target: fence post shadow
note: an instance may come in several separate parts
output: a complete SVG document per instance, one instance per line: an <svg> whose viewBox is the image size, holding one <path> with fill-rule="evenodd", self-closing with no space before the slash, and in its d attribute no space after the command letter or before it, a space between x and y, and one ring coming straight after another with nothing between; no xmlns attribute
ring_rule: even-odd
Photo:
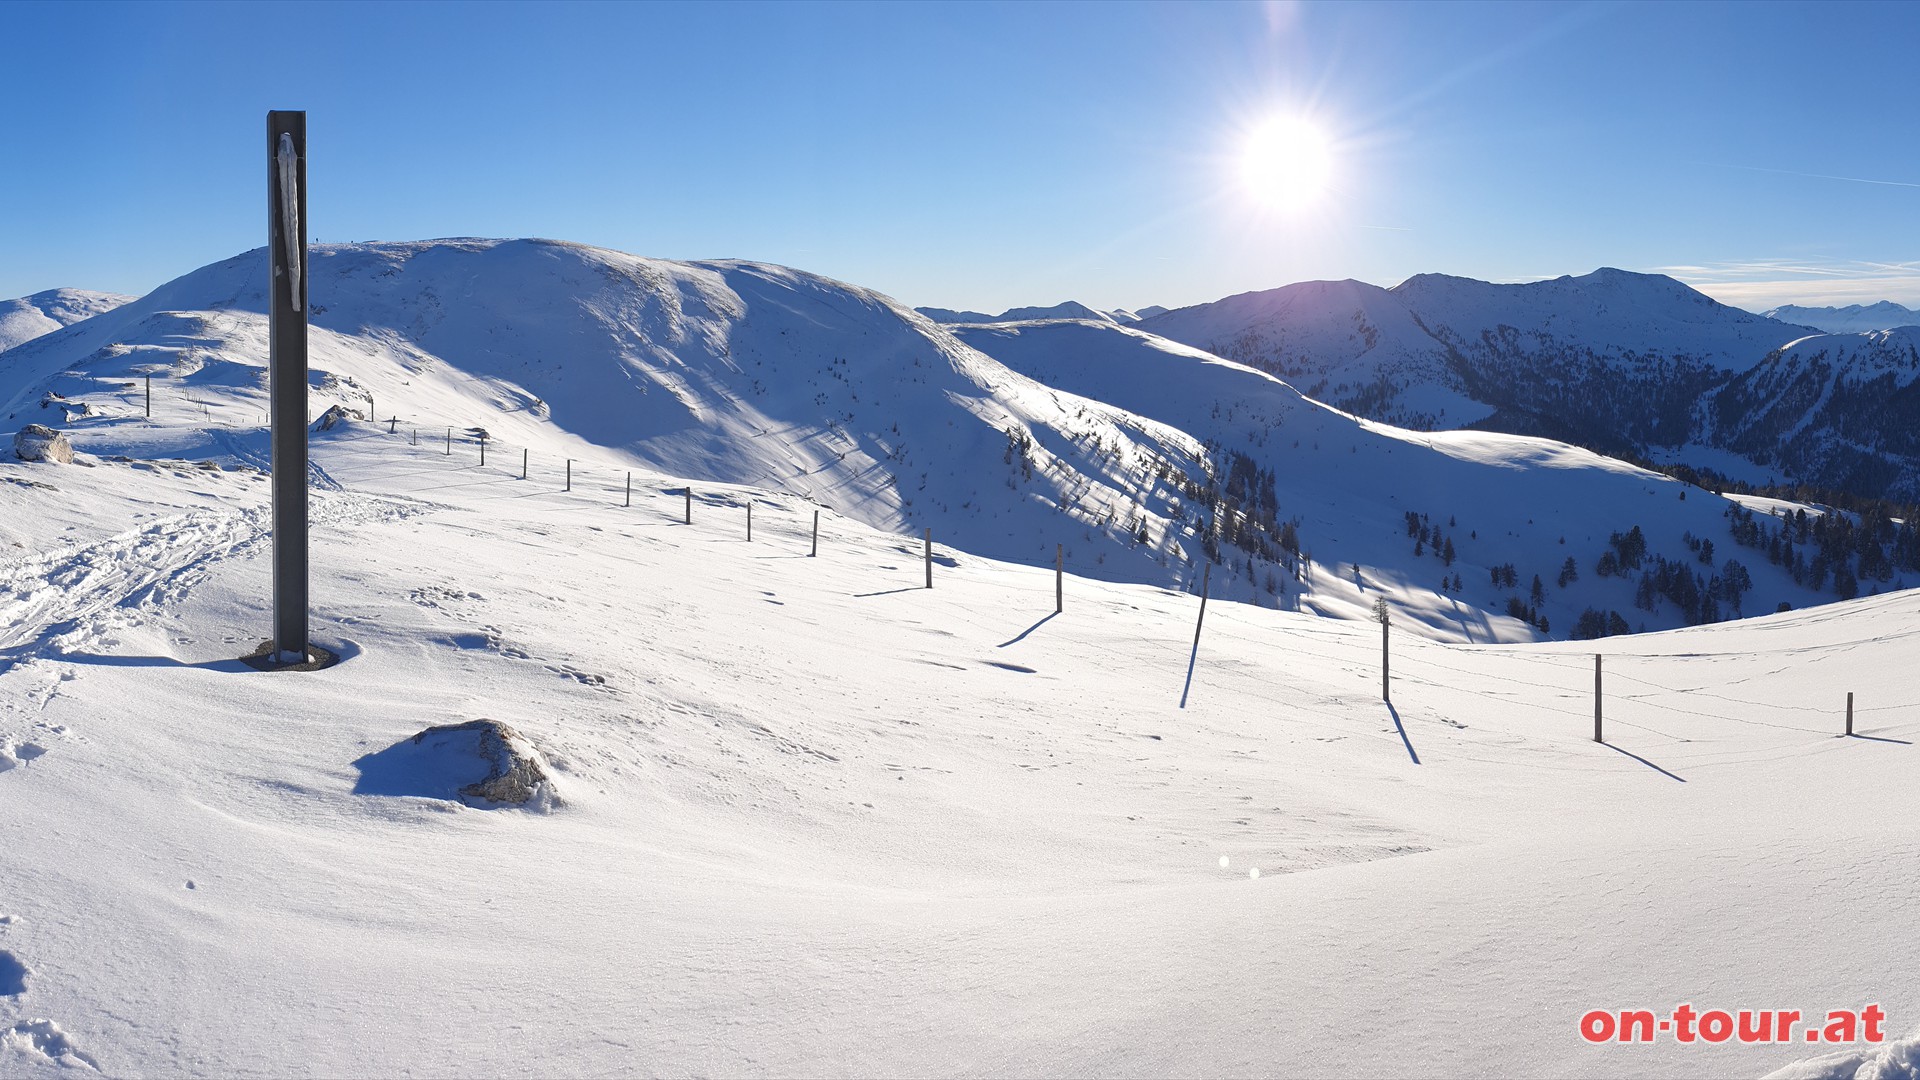
<svg viewBox="0 0 1920 1080"><path fill-rule="evenodd" d="M1395 706L1388 700L1386 706L1392 718L1395 728L1403 742L1413 764L1417 765L1421 764L1416 752L1412 746L1410 740Z"/></svg>
<svg viewBox="0 0 1920 1080"><path fill-rule="evenodd" d="M1056 611L1046 615L1011 639L998 645L997 648L1005 648L1017 643L1024 639L1036 630L1057 616L1060 612Z"/></svg>
<svg viewBox="0 0 1920 1080"><path fill-rule="evenodd" d="M1600 740L1600 744L1634 760L1678 782L1686 783L1685 779L1679 776L1639 755L1626 750L1608 741Z"/></svg>

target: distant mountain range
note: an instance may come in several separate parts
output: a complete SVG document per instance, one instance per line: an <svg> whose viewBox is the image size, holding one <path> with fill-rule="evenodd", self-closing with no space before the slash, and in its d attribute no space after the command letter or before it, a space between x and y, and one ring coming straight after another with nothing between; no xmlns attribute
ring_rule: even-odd
<svg viewBox="0 0 1920 1080"><path fill-rule="evenodd" d="M1830 333L1858 333L1920 325L1920 312L1889 301L1884 301L1869 305L1852 305L1844 307L1808 307L1788 305L1772 309L1763 313L1768 318L1815 327Z"/></svg>
<svg viewBox="0 0 1920 1080"><path fill-rule="evenodd" d="M947 324L983 324L1058 319L1085 319L1103 322L1129 324L1141 321L1142 314L1124 309L1101 311L1074 301L1069 301L1049 307L1022 307L1009 309L998 315L990 315L980 312L929 307L914 309L936 322ZM1166 310L1161 308L1149 308L1148 311L1157 312Z"/></svg>
<svg viewBox="0 0 1920 1080"><path fill-rule="evenodd" d="M1784 322L1721 304L1669 277L1603 269L1585 275L1509 286L1435 274L1417 276L1390 290L1356 282L1309 282L1189 307L1144 320L1139 328L1257 367L1293 382L1309 395L1359 415L1418 429L1472 428L1552 437L1614 455L1685 462L1690 454L1724 465L1730 450L1754 466L1735 479L1796 481L1867 498L1920 499L1920 456L1902 431L1920 426L1920 411L1903 411L1917 373L1896 363L1902 338L1823 341L1811 354L1795 344L1824 334L1812 325ZM1834 390L1824 398L1768 397L1765 387L1802 395L1825 378Z"/></svg>

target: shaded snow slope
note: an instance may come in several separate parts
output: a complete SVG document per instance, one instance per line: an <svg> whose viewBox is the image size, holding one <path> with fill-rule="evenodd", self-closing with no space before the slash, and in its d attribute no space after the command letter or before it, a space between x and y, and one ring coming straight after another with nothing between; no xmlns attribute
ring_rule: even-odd
<svg viewBox="0 0 1920 1080"><path fill-rule="evenodd" d="M1070 575L1056 615L1052 573L937 546L936 588L922 588L918 541L826 514L818 557L809 558L811 507L791 494L705 484L687 527L676 477L645 473L630 507L605 468L564 491L556 469L533 475L352 421L315 436L313 632L347 660L326 672L260 674L236 663L268 625L265 479L154 456L68 467L0 463L0 1075L11 1077L238 1075L1052 1075L1741 1076L1846 1047L1587 1046L1576 1023L1591 1007L1823 1009L1881 1002L1897 1032L1916 1017L1920 846L1910 799L1920 712L1910 676L1920 597L1905 593L1731 624L1594 644L1460 647L1394 637L1393 709L1380 702L1378 628L1214 600L1194 652L1195 597ZM551 767L563 803L548 814L476 809L389 781L366 786L365 763L430 726L482 718L512 725ZM198 439L198 411L171 408L143 430L156 448ZM1606 655L1607 743L1591 742L1592 652ZM1416 1052L1357 1059L1355 1038L1383 1032ZM1837 738L1846 693L1857 694L1859 738Z"/></svg>
<svg viewBox="0 0 1920 1080"><path fill-rule="evenodd" d="M133 297L86 290L64 288L51 290L12 300L0 301L0 353L25 342L112 309L131 301Z"/></svg>

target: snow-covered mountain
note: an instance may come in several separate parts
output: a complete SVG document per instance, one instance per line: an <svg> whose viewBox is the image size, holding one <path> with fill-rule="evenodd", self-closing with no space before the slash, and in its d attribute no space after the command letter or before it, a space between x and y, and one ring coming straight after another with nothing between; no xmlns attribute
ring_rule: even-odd
<svg viewBox="0 0 1920 1080"><path fill-rule="evenodd" d="M1850 305L1842 307L1809 307L1794 305L1781 306L1762 313L1767 318L1814 327L1829 333L1863 333L1905 326L1920 325L1920 312L1890 301L1883 301L1869 305Z"/></svg>
<svg viewBox="0 0 1920 1080"><path fill-rule="evenodd" d="M1802 338L1775 352L1711 396L1708 416L1717 426L1716 441L1758 462L1773 465L1793 475L1819 477L1836 488L1883 492L1887 498L1920 503L1920 327L1909 326L1868 333L1819 335Z"/></svg>
<svg viewBox="0 0 1920 1080"><path fill-rule="evenodd" d="M125 304L135 298L116 294L67 288L45 291L17 299L0 301L0 353L25 342Z"/></svg>
<svg viewBox="0 0 1920 1080"><path fill-rule="evenodd" d="M1493 408L1466 395L1464 381L1450 368L1448 352L1394 293L1360 281L1308 281L1272 290L1237 295L1144 319L1138 328L1285 378L1309 395L1350 412L1402 426L1423 429L1461 427L1489 416Z"/></svg>
<svg viewBox="0 0 1920 1080"><path fill-rule="evenodd" d="M1496 408L1480 425L1491 429L1548 435L1609 452L1638 452L1649 446L1676 446L1695 439L1694 407L1704 393L1810 329L1776 322L1717 302L1669 277L1602 269L1587 275L1505 286L1434 274L1415 276L1393 290L1427 331L1446 347L1449 363L1469 396Z"/></svg>
<svg viewBox="0 0 1920 1080"><path fill-rule="evenodd" d="M1313 396L1372 418L1425 429L1475 427L1560 438L1614 453L1689 442L1693 406L1705 391L1759 361L1767 352L1809 332L1719 304L1669 277L1602 269L1587 275L1522 284L1497 284L1438 274L1419 275L1389 290L1357 282L1309 282L1182 309L1144 321L1140 328L1288 377Z"/></svg>
<svg viewBox="0 0 1920 1080"><path fill-rule="evenodd" d="M1612 454L1684 460L1690 451L1719 467L1729 451L1756 468L1787 470L1789 479L1867 497L1907 496L1920 489L1920 468L1897 433L1899 418L1854 429L1855 449L1886 468L1850 463L1848 452L1782 452L1768 441L1795 402L1757 397L1755 387L1786 385L1768 374L1780 349L1820 332L1725 306L1669 277L1602 269L1586 275L1520 284L1497 284L1438 274L1418 275L1389 290L1357 282L1311 282L1227 298L1145 319L1139 328L1272 372L1295 383L1310 395L1362 416L1425 430L1468 428L1552 437ZM1868 356L1884 347L1866 336L1838 348Z"/></svg>
<svg viewBox="0 0 1920 1080"><path fill-rule="evenodd" d="M1089 576L1191 589L1207 574L1214 595L1347 617L1363 615L1379 589L1389 590L1437 636L1479 641L1569 635L1594 611L1614 629L1671 626L1822 600L1787 571L1736 551L1734 504L1667 478L1547 440L1487 434L1423 435L1330 410L1272 376L1115 323L1065 319L944 328L870 291L785 268L743 262L671 263L550 241L445 240L426 243L319 246L311 253L315 413L330 405L432 431L485 429L497 455L523 447L548 466L562 457L801 496L885 532L934 529L943 542L978 556L1047 564L1063 543L1069 567ZM15 349L0 387L0 416L65 424L92 454L148 456L140 377L154 375L157 394L190 414L167 432L169 455L264 462L264 264L258 250L190 273L144 298ZM1661 565L1676 568L1658 596L1641 579ZM1627 565L1616 575L1595 573L1610 549ZM1913 571L1895 559L1869 589ZM1639 530L1629 552L1616 537Z"/></svg>
<svg viewBox="0 0 1920 1080"><path fill-rule="evenodd" d="M1168 493L1141 490L1134 473L1142 457L1190 463L1195 440L1033 383L963 345L932 323L876 293L785 268L740 262L672 263L551 241L448 240L423 243L315 246L310 255L315 413L331 404L427 427L484 427L495 441L568 457L614 459L679 477L759 486L802 495L886 531L938 526L942 540L977 554L1035 561L1067 541L1093 574L1173 583L1191 576L1178 536L1164 530ZM152 373L157 392L192 398L210 421L181 456L260 453L254 434L264 412L265 256L258 249L186 275L133 303L15 349L0 389L0 415L16 421L69 418L101 453L119 453L120 419L139 413L133 380ZM1115 508L1146 502L1165 545L1143 548ZM1030 445L1017 462L1009 446L1015 433Z"/></svg>

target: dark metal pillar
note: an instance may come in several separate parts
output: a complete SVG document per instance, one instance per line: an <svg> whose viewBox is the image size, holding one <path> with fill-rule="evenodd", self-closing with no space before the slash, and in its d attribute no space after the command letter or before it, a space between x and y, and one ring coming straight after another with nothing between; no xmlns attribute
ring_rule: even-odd
<svg viewBox="0 0 1920 1080"><path fill-rule="evenodd" d="M304 663L308 658L309 568L308 473L308 281L305 237L307 224L306 119L305 111L269 111L267 124L270 288L270 366L273 539L273 659L282 663Z"/></svg>

